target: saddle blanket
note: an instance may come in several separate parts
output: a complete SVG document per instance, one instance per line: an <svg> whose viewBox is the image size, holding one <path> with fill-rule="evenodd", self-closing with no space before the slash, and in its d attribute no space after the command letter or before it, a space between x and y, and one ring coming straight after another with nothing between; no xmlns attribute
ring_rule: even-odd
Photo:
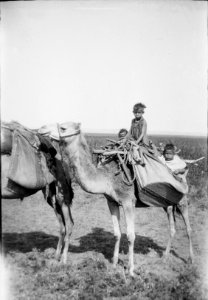
<svg viewBox="0 0 208 300"><path fill-rule="evenodd" d="M13 144L11 156L11 161L8 173L8 178L16 183L21 186L28 189L41 189L48 184L55 180L54 176L49 172L47 165L46 160L42 152L38 151L39 150L31 145L26 137L17 130L15 130L13 137ZM38 145L38 138L34 135L32 140L36 140Z"/></svg>

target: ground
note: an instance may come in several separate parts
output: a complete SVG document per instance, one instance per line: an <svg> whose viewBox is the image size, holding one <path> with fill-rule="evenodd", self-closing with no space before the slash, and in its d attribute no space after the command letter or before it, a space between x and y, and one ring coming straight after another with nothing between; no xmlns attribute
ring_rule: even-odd
<svg viewBox="0 0 208 300"><path fill-rule="evenodd" d="M78 186L74 184L75 196L72 207L72 214L75 222L68 254L68 261L66 266L61 265L54 258L55 249L57 244L59 226L52 208L48 206L40 192L30 197L25 198L23 202L19 200L2 200L2 224L3 242L6 266L10 271L9 289L10 293L10 299L154 299L208 299L208 292L206 282L206 263L208 255L206 240L206 234L208 227L206 220L207 212L207 202L205 188L199 190L195 188L190 189L190 203L189 207L191 226L193 230L193 244L195 256L195 260L193 264L188 263L188 241L184 224L181 217L177 216L176 221L176 227L177 231L173 243L170 256L166 261L162 256L167 243L169 232L167 216L162 208L136 208L135 279L130 278L127 272L127 252L128 246L125 231L125 226L122 209L121 210L122 238L120 250L120 259L117 269L113 269L111 261L114 247L113 227L105 198L101 195L93 195L86 193Z"/></svg>

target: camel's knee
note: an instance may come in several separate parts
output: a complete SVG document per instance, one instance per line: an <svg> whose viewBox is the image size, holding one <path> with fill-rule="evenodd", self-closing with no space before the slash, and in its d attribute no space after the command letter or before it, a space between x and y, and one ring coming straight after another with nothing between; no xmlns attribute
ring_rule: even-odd
<svg viewBox="0 0 208 300"><path fill-rule="evenodd" d="M121 238L121 231L119 226L114 226L114 236L116 240L120 240Z"/></svg>
<svg viewBox="0 0 208 300"><path fill-rule="evenodd" d="M190 225L187 225L187 233L190 238L192 233L192 227L191 229Z"/></svg>
<svg viewBox="0 0 208 300"><path fill-rule="evenodd" d="M121 234L114 234L115 241L118 242L121 240Z"/></svg>
<svg viewBox="0 0 208 300"><path fill-rule="evenodd" d="M173 214L173 206L168 206L168 207L163 209L167 212L168 216L174 215Z"/></svg>
<svg viewBox="0 0 208 300"><path fill-rule="evenodd" d="M72 233L73 225L71 226L67 225L69 226L66 226L66 229L65 238L69 239Z"/></svg>
<svg viewBox="0 0 208 300"><path fill-rule="evenodd" d="M65 237L66 233L66 231L64 227L65 226L59 228L61 229L59 231L60 235L62 238Z"/></svg>
<svg viewBox="0 0 208 300"><path fill-rule="evenodd" d="M133 244L135 240L135 233L133 232L129 232L131 233L127 233L127 237L129 244Z"/></svg>
<svg viewBox="0 0 208 300"><path fill-rule="evenodd" d="M171 225L170 231L170 235L172 239L174 237L176 232L175 227L175 226L172 227Z"/></svg>

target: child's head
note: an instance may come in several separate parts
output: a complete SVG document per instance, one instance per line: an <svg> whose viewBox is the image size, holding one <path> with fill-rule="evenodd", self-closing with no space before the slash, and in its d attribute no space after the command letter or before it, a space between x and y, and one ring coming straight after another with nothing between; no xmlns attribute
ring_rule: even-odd
<svg viewBox="0 0 208 300"><path fill-rule="evenodd" d="M121 139L125 137L127 135L128 131L127 129L123 128L119 130L118 134L118 138Z"/></svg>
<svg viewBox="0 0 208 300"><path fill-rule="evenodd" d="M165 148L164 149L163 155L164 155L166 161L168 161L173 160L175 153L175 147L174 145L170 143L171 144L166 144Z"/></svg>
<svg viewBox="0 0 208 300"><path fill-rule="evenodd" d="M133 108L133 112L135 116L136 119L140 119L144 113L144 109L147 107L142 103L136 103Z"/></svg>

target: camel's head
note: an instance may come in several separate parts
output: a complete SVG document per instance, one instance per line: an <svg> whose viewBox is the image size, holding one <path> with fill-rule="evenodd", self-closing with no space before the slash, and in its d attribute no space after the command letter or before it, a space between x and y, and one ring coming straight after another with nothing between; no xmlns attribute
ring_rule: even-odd
<svg viewBox="0 0 208 300"><path fill-rule="evenodd" d="M80 133L80 127L81 123L70 122L67 122L59 124L59 131L60 137L63 139L67 139L65 138L70 137L76 135Z"/></svg>
<svg viewBox="0 0 208 300"><path fill-rule="evenodd" d="M44 136L47 136L55 140L59 141L60 139L64 139L66 138L77 134L80 133L80 123L68 122L63 123L59 124L55 123L51 124L42 126L38 131L38 133Z"/></svg>

